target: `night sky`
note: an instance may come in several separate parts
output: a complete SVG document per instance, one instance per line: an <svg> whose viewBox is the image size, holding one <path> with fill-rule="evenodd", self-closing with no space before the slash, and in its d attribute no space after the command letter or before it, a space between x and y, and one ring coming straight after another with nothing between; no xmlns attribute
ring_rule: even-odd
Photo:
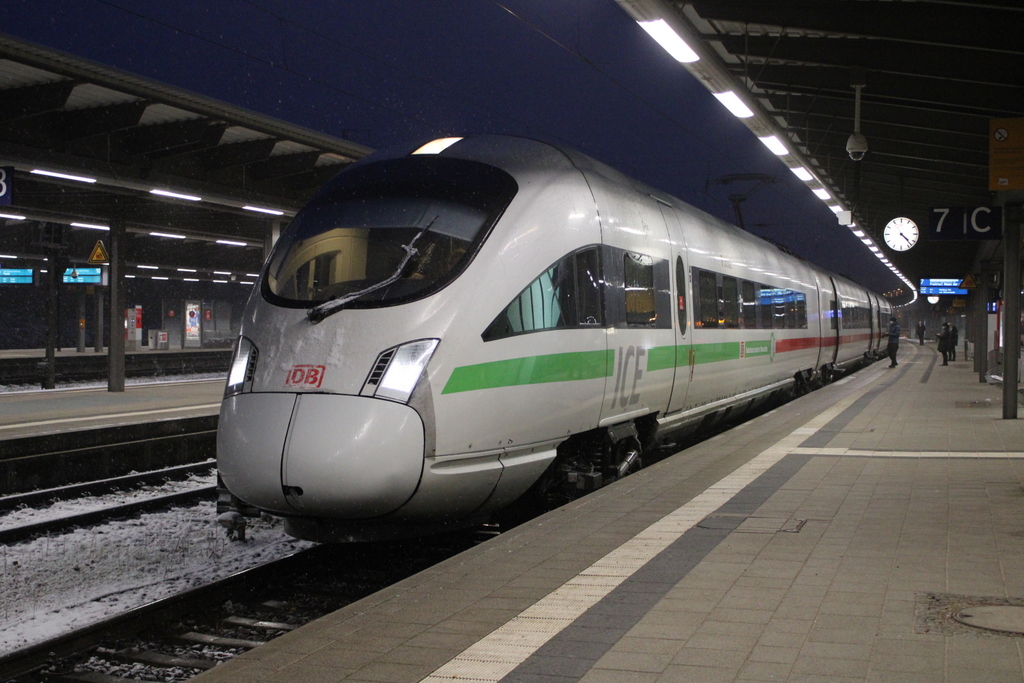
<svg viewBox="0 0 1024 683"><path fill-rule="evenodd" d="M743 206L748 230L783 244L809 260L883 292L900 283L787 168L611 0L73 0L0 0L0 31L374 148L441 136L480 133L510 134L563 143L728 221L735 222L728 194L750 190L751 184L724 186L715 180L729 173L768 173L780 181L757 190Z"/></svg>

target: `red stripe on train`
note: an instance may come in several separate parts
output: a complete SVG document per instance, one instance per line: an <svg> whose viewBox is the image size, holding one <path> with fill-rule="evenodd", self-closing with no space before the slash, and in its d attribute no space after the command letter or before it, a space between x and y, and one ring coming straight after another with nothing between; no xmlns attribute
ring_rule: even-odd
<svg viewBox="0 0 1024 683"><path fill-rule="evenodd" d="M810 337L786 339L780 339L776 341L776 352L779 353L816 348L820 345L826 347L836 346L836 339L834 336L829 336L822 339L815 337ZM857 334L845 335L840 338L840 344L847 344L872 340L874 337L871 332Z"/></svg>

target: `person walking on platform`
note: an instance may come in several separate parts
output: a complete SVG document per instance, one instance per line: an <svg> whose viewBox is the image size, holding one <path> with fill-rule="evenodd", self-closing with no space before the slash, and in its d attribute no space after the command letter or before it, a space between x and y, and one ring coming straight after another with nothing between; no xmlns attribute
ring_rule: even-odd
<svg viewBox="0 0 1024 683"><path fill-rule="evenodd" d="M956 353L959 340L959 332L955 324L951 324L950 329L949 358L952 361L956 361Z"/></svg>
<svg viewBox="0 0 1024 683"><path fill-rule="evenodd" d="M896 317L891 317L888 332L888 339L887 354L891 361L890 368L895 368L898 364L896 359L899 343L899 339L901 332L900 326Z"/></svg>
<svg viewBox="0 0 1024 683"><path fill-rule="evenodd" d="M918 322L917 329L917 336L919 340L919 345L923 346L926 333L926 326L923 320Z"/></svg>
<svg viewBox="0 0 1024 683"><path fill-rule="evenodd" d="M939 333L936 334L938 342L938 350L941 354L943 359L942 365L944 366L948 365L949 353L950 332L948 323L943 323Z"/></svg>

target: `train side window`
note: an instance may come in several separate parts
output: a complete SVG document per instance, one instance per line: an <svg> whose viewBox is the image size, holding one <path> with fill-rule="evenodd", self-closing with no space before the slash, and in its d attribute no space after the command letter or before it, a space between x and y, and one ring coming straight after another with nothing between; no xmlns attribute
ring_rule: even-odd
<svg viewBox="0 0 1024 683"><path fill-rule="evenodd" d="M830 302L830 328L833 330L838 330L839 318L837 302L834 298Z"/></svg>
<svg viewBox="0 0 1024 683"><path fill-rule="evenodd" d="M576 325L575 286L573 274L573 260L571 256L562 259L545 271L526 287L486 329L483 334L484 342L534 331L571 327Z"/></svg>
<svg viewBox="0 0 1024 683"><path fill-rule="evenodd" d="M705 329L717 328L719 324L717 288L717 279L715 273L699 269L695 269L697 276L697 285L698 289L697 298L699 310L695 312L695 326Z"/></svg>
<svg viewBox="0 0 1024 683"><path fill-rule="evenodd" d="M654 265L652 257L625 251L623 256L625 295L626 326L652 327L657 323L657 316L655 300Z"/></svg>
<svg viewBox="0 0 1024 683"><path fill-rule="evenodd" d="M758 307L760 311L760 321L762 329L771 329L775 328L773 310L773 290L774 289L762 284L757 285L759 290L758 299Z"/></svg>
<svg viewBox="0 0 1024 683"><path fill-rule="evenodd" d="M740 308L738 284L736 278L732 277L723 277L722 285L723 319L725 328L739 328Z"/></svg>
<svg viewBox="0 0 1024 683"><path fill-rule="evenodd" d="M600 264L600 253L597 247L581 250L575 254L575 272L577 303L577 321L579 325L603 325L603 289Z"/></svg>
<svg viewBox="0 0 1024 683"><path fill-rule="evenodd" d="M796 318L795 321L795 326L800 329L807 329L807 319L806 296L804 293L798 292L794 292Z"/></svg>
<svg viewBox="0 0 1024 683"><path fill-rule="evenodd" d="M757 298L755 295L755 284L749 281L744 280L741 284L742 304L742 313L743 327L746 329L753 329L757 328Z"/></svg>
<svg viewBox="0 0 1024 683"><path fill-rule="evenodd" d="M686 295L686 273L682 258L677 256L676 269L677 307L678 324L680 332L685 334L687 330Z"/></svg>

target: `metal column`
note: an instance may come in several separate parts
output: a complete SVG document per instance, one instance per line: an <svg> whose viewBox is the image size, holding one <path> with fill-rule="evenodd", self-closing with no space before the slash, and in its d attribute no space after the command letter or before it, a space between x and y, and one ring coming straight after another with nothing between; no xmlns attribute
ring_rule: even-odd
<svg viewBox="0 0 1024 683"><path fill-rule="evenodd" d="M110 220L109 237L110 241L109 324L108 370L108 392L123 392L125 388L125 330L123 280L123 246L126 226L123 217L117 216Z"/></svg>
<svg viewBox="0 0 1024 683"><path fill-rule="evenodd" d="M1020 349L1021 279L1021 235L1022 209L1021 204L1004 206L1004 247L1005 251L1003 289L1004 315L1003 404L1003 419L1016 419L1018 414L1018 382Z"/></svg>

